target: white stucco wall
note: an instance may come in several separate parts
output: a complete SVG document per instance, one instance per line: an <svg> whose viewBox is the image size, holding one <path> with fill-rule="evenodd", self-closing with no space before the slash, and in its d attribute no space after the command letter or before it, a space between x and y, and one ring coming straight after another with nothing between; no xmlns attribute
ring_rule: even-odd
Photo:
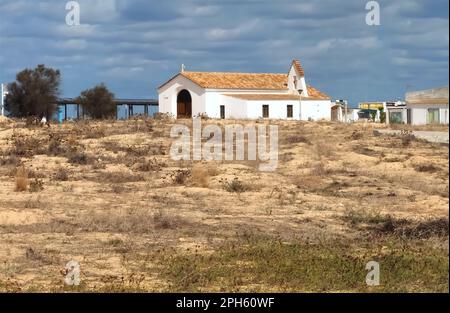
<svg viewBox="0 0 450 313"><path fill-rule="evenodd" d="M447 107L445 107L440 109L440 123L443 124L449 124L449 108Z"/></svg>
<svg viewBox="0 0 450 313"><path fill-rule="evenodd" d="M263 105L269 105L269 119L287 119L287 105L293 105L293 115L292 119L299 119L299 102L294 100L275 100L277 101L271 100L273 101L247 101L247 117L251 119L257 119L263 117Z"/></svg>
<svg viewBox="0 0 450 313"><path fill-rule="evenodd" d="M427 108L412 108L411 111L411 124L416 125L425 125L427 122Z"/></svg>
<svg viewBox="0 0 450 313"><path fill-rule="evenodd" d="M449 112L448 106L444 105L434 105L430 106L424 105L422 106L416 105L408 107L411 109L411 124L414 125L426 125L427 123L428 108L435 109L439 109L440 115L440 123L443 124L448 124L449 122Z"/></svg>
<svg viewBox="0 0 450 313"><path fill-rule="evenodd" d="M331 108L332 104L330 100L310 100L306 101L301 101L301 120L307 120L311 119L316 121L319 120L331 120Z"/></svg>
<svg viewBox="0 0 450 313"><path fill-rule="evenodd" d="M222 100L221 105L225 105L225 116L226 118L237 119L243 119L247 118L247 102L244 100L226 96L221 96ZM217 108L218 112L216 117L220 118L220 112L219 108Z"/></svg>

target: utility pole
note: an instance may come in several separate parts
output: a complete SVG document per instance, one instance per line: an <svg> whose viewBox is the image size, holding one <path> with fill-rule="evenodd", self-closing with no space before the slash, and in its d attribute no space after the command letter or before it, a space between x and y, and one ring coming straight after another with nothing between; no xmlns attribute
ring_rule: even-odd
<svg viewBox="0 0 450 313"><path fill-rule="evenodd" d="M301 88L299 89L298 89L300 101L299 106L299 119L302 120L302 95L303 89Z"/></svg>

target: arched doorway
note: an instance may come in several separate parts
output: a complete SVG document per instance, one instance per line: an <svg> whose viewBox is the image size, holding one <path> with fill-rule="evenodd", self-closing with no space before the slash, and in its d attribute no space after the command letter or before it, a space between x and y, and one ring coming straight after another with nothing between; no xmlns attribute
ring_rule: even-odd
<svg viewBox="0 0 450 313"><path fill-rule="evenodd" d="M181 90L177 97L177 118L188 118L192 117L192 99L190 93L186 90Z"/></svg>

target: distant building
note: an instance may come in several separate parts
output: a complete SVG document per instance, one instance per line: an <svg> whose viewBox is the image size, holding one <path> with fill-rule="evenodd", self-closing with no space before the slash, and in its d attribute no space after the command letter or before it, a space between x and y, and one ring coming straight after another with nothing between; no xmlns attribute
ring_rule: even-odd
<svg viewBox="0 0 450 313"><path fill-rule="evenodd" d="M270 73L234 73L212 72L196 72L186 71L183 65L180 72L158 88L160 113L168 113L178 118L188 118L204 114L212 118L256 119L260 118L306 120L331 120L331 102L330 97L311 86L306 84L305 73L299 61L294 60L287 73L274 74Z"/></svg>
<svg viewBox="0 0 450 313"><path fill-rule="evenodd" d="M360 111L358 113L360 119L372 119L373 114L375 117L375 121L380 123L381 119L381 112L385 112L385 122L388 124L402 123L406 123L407 116L406 105L405 101L381 101L379 102L363 102L359 104Z"/></svg>
<svg viewBox="0 0 450 313"><path fill-rule="evenodd" d="M344 119L348 122L353 123L351 122L355 122L359 120L359 111L361 110L354 108L349 108L346 114L344 114Z"/></svg>
<svg viewBox="0 0 450 313"><path fill-rule="evenodd" d="M362 110L375 110L384 109L385 107L386 102L362 102L357 106Z"/></svg>
<svg viewBox="0 0 450 313"><path fill-rule="evenodd" d="M5 100L7 93L8 95L7 84L2 83L1 86L0 90L1 94L0 111L1 116L4 116L5 114Z"/></svg>
<svg viewBox="0 0 450 313"><path fill-rule="evenodd" d="M333 104L332 102L331 111L331 120L334 121L344 122L344 112L348 106L348 104L346 100L336 100Z"/></svg>
<svg viewBox="0 0 450 313"><path fill-rule="evenodd" d="M359 109L349 108L348 101L346 100L337 100L332 103L331 114L331 120L340 122L349 123L355 122L359 119L358 116Z"/></svg>
<svg viewBox="0 0 450 313"><path fill-rule="evenodd" d="M395 102L387 102L385 112L386 110L386 123L389 124L406 124L407 122L407 112L406 103L403 101L397 101Z"/></svg>
<svg viewBox="0 0 450 313"><path fill-rule="evenodd" d="M364 119L371 120L374 118L371 116L375 115L375 122L379 122L380 120L380 109L385 110L386 108L386 102L363 102L358 104L358 109L359 107L358 116L359 119Z"/></svg>
<svg viewBox="0 0 450 313"><path fill-rule="evenodd" d="M405 94L407 112L406 121L409 124L415 125L438 124L449 124L449 86L445 87L437 88L419 91L409 92Z"/></svg>

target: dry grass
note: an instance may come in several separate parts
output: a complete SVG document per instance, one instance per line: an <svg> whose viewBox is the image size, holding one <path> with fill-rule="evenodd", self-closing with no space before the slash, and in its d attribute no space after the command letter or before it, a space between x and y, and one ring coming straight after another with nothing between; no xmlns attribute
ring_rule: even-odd
<svg viewBox="0 0 450 313"><path fill-rule="evenodd" d="M189 169L179 169L170 174L170 178L171 178L173 184L180 185L184 185L187 183L191 176L191 170Z"/></svg>
<svg viewBox="0 0 450 313"><path fill-rule="evenodd" d="M58 181L67 181L69 180L69 176L68 171L64 168L60 167L56 172L54 175L54 179Z"/></svg>
<svg viewBox="0 0 450 313"><path fill-rule="evenodd" d="M417 131L440 131L445 132L449 130L448 125L437 124L423 125L418 125L398 124L390 124L388 128L396 130Z"/></svg>
<svg viewBox="0 0 450 313"><path fill-rule="evenodd" d="M279 126L279 165L275 172L259 172L260 161L222 162L173 161L168 154L172 140L169 136L174 120L165 115L155 119L137 118L126 121L93 121L69 122L57 127L25 127L24 121L13 121L2 127L0 134L0 185L0 264L0 291L22 292L33 291L141 292L150 291L326 291L335 292L448 291L448 146L429 143L409 137L377 137L373 135L374 124L347 125L322 122L269 121ZM82 285L75 289L64 286L60 271L69 260L81 262ZM375 288L365 286L365 264L370 258L381 262L383 286ZM208 120L202 124L216 124L222 128L233 123L248 124L254 121ZM11 192L17 185L19 190L35 192ZM190 126L191 120L176 121ZM269 122L255 121L259 126Z"/></svg>
<svg viewBox="0 0 450 313"><path fill-rule="evenodd" d="M191 171L192 181L193 185L200 187L207 188L209 184L209 180L208 173L207 169L199 165L195 165Z"/></svg>
<svg viewBox="0 0 450 313"><path fill-rule="evenodd" d="M215 164L195 164L192 169L191 172L191 179L193 186L208 188L210 183L211 178L218 175L220 173L219 172L216 165L215 167Z"/></svg>
<svg viewBox="0 0 450 313"><path fill-rule="evenodd" d="M44 182L41 180L37 178L35 178L29 182L29 188L30 192L39 192L43 190L44 190Z"/></svg>
<svg viewBox="0 0 450 313"><path fill-rule="evenodd" d="M183 220L180 216L172 214L167 210L160 209L153 213L153 217L154 227L157 229L175 229L182 226L187 223L187 222Z"/></svg>
<svg viewBox="0 0 450 313"><path fill-rule="evenodd" d="M94 181L103 182L107 182L113 184L120 184L136 182L144 181L145 180L143 176L138 174L122 172L101 172L95 177Z"/></svg>
<svg viewBox="0 0 450 313"><path fill-rule="evenodd" d="M19 192L26 191L28 187L29 182L28 177L28 172L24 166L21 166L21 167L17 169L15 180L15 190Z"/></svg>

